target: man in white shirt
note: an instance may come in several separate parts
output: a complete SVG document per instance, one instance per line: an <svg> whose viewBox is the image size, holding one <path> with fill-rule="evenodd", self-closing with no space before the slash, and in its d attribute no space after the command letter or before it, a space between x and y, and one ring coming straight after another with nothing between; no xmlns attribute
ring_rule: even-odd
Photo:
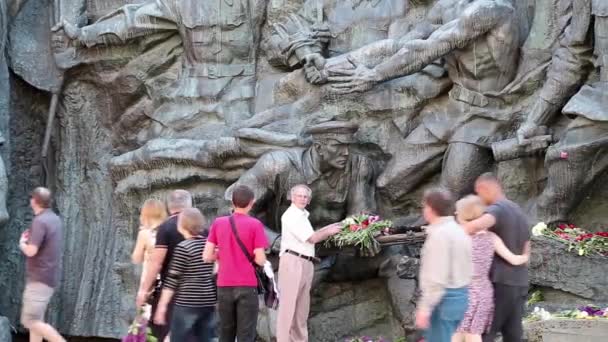
<svg viewBox="0 0 608 342"><path fill-rule="evenodd" d="M317 231L314 230L309 220L309 213L306 208L310 201L312 192L308 186L301 184L293 187L290 191L291 205L281 217L282 229L282 235L279 272L279 283L280 291L277 325L277 342L304 342L308 341L307 323L310 304L310 291L314 274L315 244L324 240L340 232L342 223L335 223L327 226Z"/></svg>

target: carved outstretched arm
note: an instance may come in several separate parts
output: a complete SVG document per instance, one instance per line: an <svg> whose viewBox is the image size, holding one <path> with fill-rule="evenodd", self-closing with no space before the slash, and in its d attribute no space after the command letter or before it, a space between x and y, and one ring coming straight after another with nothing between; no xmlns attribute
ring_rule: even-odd
<svg viewBox="0 0 608 342"><path fill-rule="evenodd" d="M323 14L323 0L307 0L299 11L288 15L275 22L271 22L272 32L270 37L266 42L267 53L269 61L272 65L293 68L304 63L305 57L312 54L322 54L327 45L330 34L327 26L322 24Z"/></svg>
<svg viewBox="0 0 608 342"><path fill-rule="evenodd" d="M273 192L275 184L277 184L276 179L277 173L282 171L287 161L282 158L272 153L266 153L259 159L253 167L248 170L233 184L225 191L225 199L229 201L232 199L232 193L235 188L240 185L244 185L248 187L253 191L255 196L256 206L262 203Z"/></svg>
<svg viewBox="0 0 608 342"><path fill-rule="evenodd" d="M173 31L177 30L177 17L174 10L163 0L151 0L142 4L126 5L115 11L101 18L93 24L81 28L78 40L87 47L98 45L123 44L131 39L162 31Z"/></svg>
<svg viewBox="0 0 608 342"><path fill-rule="evenodd" d="M514 9L510 6L488 1L484 1L476 4L467 9L459 18L445 24L438 28L426 40L400 40L397 44L398 51L386 61L375 67L375 71L378 76L378 81L384 81L412 74L421 70L427 65L457 49L465 47L479 37L487 33L513 15Z"/></svg>
<svg viewBox="0 0 608 342"><path fill-rule="evenodd" d="M540 93L527 120L528 126L533 127L547 124L557 112L582 84L587 74L585 70L592 64L590 59L592 48L589 42L588 33L591 23L591 5L590 0L573 1L573 17L566 29L552 58L551 64L547 73L547 80Z"/></svg>

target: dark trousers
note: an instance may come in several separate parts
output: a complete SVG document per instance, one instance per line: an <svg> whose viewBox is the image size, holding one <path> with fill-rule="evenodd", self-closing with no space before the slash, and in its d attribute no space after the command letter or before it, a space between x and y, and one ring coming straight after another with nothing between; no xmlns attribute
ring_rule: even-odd
<svg viewBox="0 0 608 342"><path fill-rule="evenodd" d="M513 286L494 283L494 293L495 307L493 320L491 328L489 332L483 335L483 342L494 342L498 333L502 333L502 342L521 342L523 339L523 329L522 320L524 313L524 308L527 296L528 286Z"/></svg>
<svg viewBox="0 0 608 342"><path fill-rule="evenodd" d="M192 341L209 342L214 337L213 328L213 321L215 309L214 307L206 307L194 308L175 305L173 311L170 328L170 339L173 341Z"/></svg>
<svg viewBox="0 0 608 342"><path fill-rule="evenodd" d="M152 335L156 338L158 342L163 342L165 338L169 333L170 328L169 324L163 325L158 325L153 323L153 318L155 314L158 304L160 297L160 289L157 289L153 294L150 301L151 307L151 315L149 323L149 327L151 328ZM166 320L168 323L172 321L173 304L172 302L167 307Z"/></svg>
<svg viewBox="0 0 608 342"><path fill-rule="evenodd" d="M256 287L218 287L218 310L220 322L219 323L219 342L234 342L236 337L239 342L254 342L256 338L256 334L257 320L259 308L258 292Z"/></svg>

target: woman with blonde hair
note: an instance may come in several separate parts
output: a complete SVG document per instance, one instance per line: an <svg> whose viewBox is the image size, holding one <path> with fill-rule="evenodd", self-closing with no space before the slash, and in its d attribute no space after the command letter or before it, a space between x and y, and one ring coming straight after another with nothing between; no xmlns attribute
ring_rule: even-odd
<svg viewBox="0 0 608 342"><path fill-rule="evenodd" d="M481 342L483 333L490 329L492 322L494 310L494 292L492 283L490 279L490 270L495 253L513 265L520 265L526 263L529 258L529 251L525 251L525 255L514 255L497 235L489 231L484 230L471 236L472 240L473 276L469 289L469 302L467 312L457 332L452 338L452 342ZM462 224L478 218L484 214L485 206L479 196L469 195L456 202L456 215L458 222Z"/></svg>
<svg viewBox="0 0 608 342"><path fill-rule="evenodd" d="M156 234L158 228L167 218L167 209L164 203L157 199L147 199L144 203L140 211L140 226L134 250L131 257L134 264L143 264L143 269L141 279L145 279L145 274L147 269L147 265L150 259L151 253L155 246Z"/></svg>

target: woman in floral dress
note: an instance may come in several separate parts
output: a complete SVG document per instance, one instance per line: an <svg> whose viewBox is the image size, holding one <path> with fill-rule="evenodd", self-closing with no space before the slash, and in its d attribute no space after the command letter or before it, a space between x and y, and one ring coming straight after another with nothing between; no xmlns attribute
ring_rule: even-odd
<svg viewBox="0 0 608 342"><path fill-rule="evenodd" d="M482 342L481 335L489 329L492 322L494 309L494 301L493 286L489 276L490 270L495 253L513 265L519 265L527 262L530 254L520 255L515 255L506 247L501 239L493 233L488 231L483 231L472 235L473 278L469 288L469 305L462 322L451 342ZM485 212L485 206L478 196L470 195L456 202L457 220L462 224L480 217Z"/></svg>

